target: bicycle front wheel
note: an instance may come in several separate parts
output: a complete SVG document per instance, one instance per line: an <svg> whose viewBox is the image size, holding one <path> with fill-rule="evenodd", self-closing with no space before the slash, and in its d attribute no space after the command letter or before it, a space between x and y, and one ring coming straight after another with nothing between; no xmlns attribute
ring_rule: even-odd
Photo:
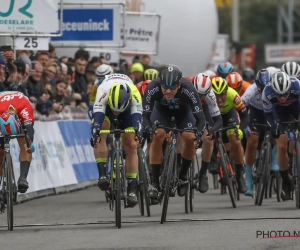
<svg viewBox="0 0 300 250"><path fill-rule="evenodd" d="M296 183L295 187L296 195L296 206L299 210L300 208L300 142L298 140L300 139L297 139L295 146L296 150L296 165L295 169L296 173Z"/></svg>
<svg viewBox="0 0 300 250"><path fill-rule="evenodd" d="M161 187L164 189L164 197L162 213L161 218L161 224L163 224L166 220L167 211L168 207L169 195L171 184L171 182L173 178L174 171L176 160L176 151L174 150L170 150L169 153L166 163L165 169L164 170L164 174L163 178L166 178L166 182L165 187Z"/></svg>
<svg viewBox="0 0 300 250"><path fill-rule="evenodd" d="M223 173L222 174L228 189L229 193L233 208L236 208L235 197L234 189L233 184L233 176L231 172L230 174L230 168L229 170L230 163L228 158L225 152L224 145L219 145L219 150L221 162L222 170ZM233 171L232 169L231 167L231 171Z"/></svg>
<svg viewBox="0 0 300 250"><path fill-rule="evenodd" d="M13 196L14 192L13 183L13 177L12 172L13 172L12 168L13 168L12 162L10 154L6 154L5 159L6 178L6 191L7 209L7 216L8 230L13 231L13 222L14 218L13 213Z"/></svg>
<svg viewBox="0 0 300 250"><path fill-rule="evenodd" d="M121 184L120 167L120 155L118 152L115 154L116 166L116 193L115 210L115 214L116 226L119 228L121 228L121 193L122 195Z"/></svg>

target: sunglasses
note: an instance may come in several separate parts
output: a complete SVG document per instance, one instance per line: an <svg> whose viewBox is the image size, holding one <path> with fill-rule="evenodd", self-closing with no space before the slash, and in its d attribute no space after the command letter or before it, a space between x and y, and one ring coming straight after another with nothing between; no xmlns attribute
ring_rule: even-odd
<svg viewBox="0 0 300 250"><path fill-rule="evenodd" d="M288 92L284 94L276 94L276 96L277 98L286 97L291 93L289 92Z"/></svg>
<svg viewBox="0 0 300 250"><path fill-rule="evenodd" d="M174 85L176 86L172 85L174 86L164 85L166 84L162 85L162 88L166 89L175 90L178 86L179 85Z"/></svg>

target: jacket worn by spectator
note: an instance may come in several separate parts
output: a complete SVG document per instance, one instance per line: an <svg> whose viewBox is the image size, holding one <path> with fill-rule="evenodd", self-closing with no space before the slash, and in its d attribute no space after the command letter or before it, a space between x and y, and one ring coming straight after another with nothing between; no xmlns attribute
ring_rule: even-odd
<svg viewBox="0 0 300 250"><path fill-rule="evenodd" d="M86 102L88 106L89 102L89 99L87 93L87 81L88 83L86 76L77 72L75 72L75 77L73 85L72 83L73 89L73 90L75 93L79 93L82 97L82 99L80 100L76 100L76 104L78 105L82 102Z"/></svg>
<svg viewBox="0 0 300 250"><path fill-rule="evenodd" d="M44 91L44 87L43 85L40 81L36 81L30 76L26 85L26 86L28 93L29 97L33 97L38 98L42 95L43 95Z"/></svg>

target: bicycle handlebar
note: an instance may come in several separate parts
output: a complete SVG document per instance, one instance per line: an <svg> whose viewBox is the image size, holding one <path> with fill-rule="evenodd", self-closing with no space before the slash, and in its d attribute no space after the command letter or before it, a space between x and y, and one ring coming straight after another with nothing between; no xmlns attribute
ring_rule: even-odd
<svg viewBox="0 0 300 250"><path fill-rule="evenodd" d="M30 142L29 137L27 133L27 130L25 129L23 129L20 134L16 135L6 135L0 134L0 138L5 138L10 140L12 139L21 138L25 138L27 148L30 148Z"/></svg>

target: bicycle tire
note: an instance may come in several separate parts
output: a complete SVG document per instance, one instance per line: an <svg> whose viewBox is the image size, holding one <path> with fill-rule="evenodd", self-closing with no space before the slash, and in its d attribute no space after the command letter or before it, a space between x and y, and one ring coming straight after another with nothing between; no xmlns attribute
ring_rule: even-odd
<svg viewBox="0 0 300 250"><path fill-rule="evenodd" d="M279 171L276 171L275 173L275 177L276 193L276 197L278 202L281 202L281 195L282 183L281 176Z"/></svg>
<svg viewBox="0 0 300 250"><path fill-rule="evenodd" d="M268 177L270 172L270 168L269 164L271 163L271 144L267 142L263 145L262 154L262 159L260 160L258 169L258 174L261 173L258 181L257 192L258 200L257 205L260 206L262 205L263 199L265 194L265 190L268 186Z"/></svg>
<svg viewBox="0 0 300 250"><path fill-rule="evenodd" d="M13 196L14 192L12 180L13 180L12 171L12 162L10 154L6 153L5 160L6 178L6 191L7 209L7 219L8 229L9 231L13 231L13 223L14 219L13 212Z"/></svg>
<svg viewBox="0 0 300 250"><path fill-rule="evenodd" d="M212 174L213 179L213 183L214 187L215 190L219 188L218 176L220 175L217 174Z"/></svg>
<svg viewBox="0 0 300 250"><path fill-rule="evenodd" d="M122 193L121 186L120 168L120 154L118 153L115 154L116 164L116 199L115 204L116 222L116 226L119 228L121 228L121 191Z"/></svg>
<svg viewBox="0 0 300 250"><path fill-rule="evenodd" d="M169 199L169 195L171 183L173 177L174 169L176 166L176 150L172 149L171 149L168 154L167 161L166 160L167 166L166 172L165 172L163 173L167 175L166 179L166 183L164 195L163 200L164 198L163 205L161 218L161 222L159 223L163 224L166 220L168 205Z"/></svg>
<svg viewBox="0 0 300 250"><path fill-rule="evenodd" d="M138 155L139 167L139 172L140 180L142 183L141 187L140 188L141 198L144 200L140 203L143 207L143 212L144 210L144 205L146 208L147 216L149 217L151 216L150 209L150 198L148 195L148 189L150 181L147 178L145 167L148 165L143 163L146 162L146 157L143 156L143 153L141 148L138 148L138 152L137 150ZM144 215L144 211L143 214L141 215Z"/></svg>
<svg viewBox="0 0 300 250"><path fill-rule="evenodd" d="M300 143L298 137L295 143L296 153L296 172L297 170L296 177L297 175L296 180L296 206L299 210L300 208Z"/></svg>
<svg viewBox="0 0 300 250"><path fill-rule="evenodd" d="M189 212L189 208L190 202L189 204L190 195L189 197L190 191L190 185L191 187L190 182L190 174L189 170L187 176L188 182L188 186L187 190L185 194L185 200L184 198L185 202L185 213L188 214Z"/></svg>
<svg viewBox="0 0 300 250"><path fill-rule="evenodd" d="M219 149L221 164L223 171L225 182L227 186L227 188L229 192L230 197L233 208L236 208L235 197L233 188L233 176L230 176L229 173L228 165L230 164L228 157L224 155L226 151L225 150L223 147L225 146L223 145L219 145L218 149Z"/></svg>
<svg viewBox="0 0 300 250"><path fill-rule="evenodd" d="M275 188L276 183L276 179L274 182L275 177L275 173L274 173L269 176L268 185L268 198L272 198L273 194L273 189L276 193L276 186Z"/></svg>
<svg viewBox="0 0 300 250"><path fill-rule="evenodd" d="M194 198L194 194L195 188L193 182L194 184L194 176L195 172L194 174L195 168L194 161L193 159L192 164L190 170L190 190L189 195L190 195L189 199L190 203L190 212L193 212L194 204L193 202Z"/></svg>

